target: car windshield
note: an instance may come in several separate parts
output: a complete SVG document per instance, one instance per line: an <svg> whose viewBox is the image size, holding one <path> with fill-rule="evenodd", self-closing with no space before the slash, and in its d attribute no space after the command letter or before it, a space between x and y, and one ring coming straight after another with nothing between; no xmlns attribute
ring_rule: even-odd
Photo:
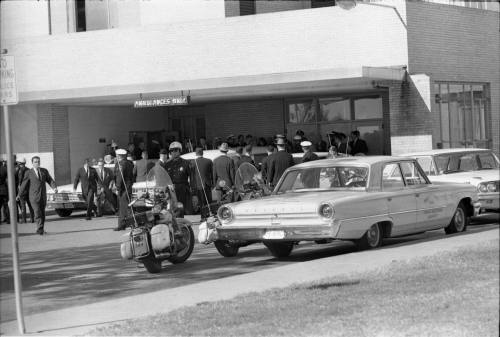
<svg viewBox="0 0 500 337"><path fill-rule="evenodd" d="M341 166L334 166L332 167L320 167L297 169L289 171L284 177L281 183L274 193L278 194L294 192L340 190L365 190L367 185L369 171L367 167Z"/></svg>
<svg viewBox="0 0 500 337"><path fill-rule="evenodd" d="M481 152L475 153L461 153L440 155L436 157L436 164L440 174L445 174L478 170L497 169L500 167L497 159L492 153L486 152Z"/></svg>

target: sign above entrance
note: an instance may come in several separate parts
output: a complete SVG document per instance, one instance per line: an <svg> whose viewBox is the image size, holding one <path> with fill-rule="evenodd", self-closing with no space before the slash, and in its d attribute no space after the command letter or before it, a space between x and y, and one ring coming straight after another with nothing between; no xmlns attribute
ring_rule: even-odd
<svg viewBox="0 0 500 337"><path fill-rule="evenodd" d="M190 96L176 96L174 97L168 97L153 99L136 100L134 104L134 108L145 108L163 106L187 105L190 103Z"/></svg>
<svg viewBox="0 0 500 337"><path fill-rule="evenodd" d="M14 61L14 56L9 56L5 55L0 57L0 105L14 105L18 103L18 94L17 90L16 81Z"/></svg>

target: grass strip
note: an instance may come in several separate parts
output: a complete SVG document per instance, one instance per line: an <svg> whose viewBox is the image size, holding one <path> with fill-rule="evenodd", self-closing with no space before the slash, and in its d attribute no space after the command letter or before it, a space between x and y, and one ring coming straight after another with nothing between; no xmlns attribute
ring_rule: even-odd
<svg viewBox="0 0 500 337"><path fill-rule="evenodd" d="M447 251L439 255L402 262L398 261L375 272L358 273L264 292L242 295L230 300L200 304L168 313L123 322L94 330L90 335L179 336L368 336L499 336L499 240L495 239L477 246L473 246L454 251Z"/></svg>

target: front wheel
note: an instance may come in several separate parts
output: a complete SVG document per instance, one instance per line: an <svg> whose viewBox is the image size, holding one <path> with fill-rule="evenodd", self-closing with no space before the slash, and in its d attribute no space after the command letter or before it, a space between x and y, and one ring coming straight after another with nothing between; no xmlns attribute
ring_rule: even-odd
<svg viewBox="0 0 500 337"><path fill-rule="evenodd" d="M218 240L214 242L214 244L218 252L224 257L233 257L237 255L240 247L236 244L230 242L226 240Z"/></svg>
<svg viewBox="0 0 500 337"><path fill-rule="evenodd" d="M292 242L274 242L266 241L268 242L263 242L264 244L269 250L273 256L279 258L288 257L291 253L292 252L294 243Z"/></svg>
<svg viewBox="0 0 500 337"><path fill-rule="evenodd" d="M188 220L180 219L176 219L182 233L182 238L175 239L183 242L179 242L182 246L181 250L180 250L174 255L168 258L168 261L174 264L177 264L185 262L193 252L195 239L193 230L190 225L184 224L184 222Z"/></svg>
<svg viewBox="0 0 500 337"><path fill-rule="evenodd" d="M355 241L355 243L360 250L371 249L379 247L382 243L382 230L379 223L378 225L378 223L371 226L361 239Z"/></svg>
<svg viewBox="0 0 500 337"><path fill-rule="evenodd" d="M72 214L72 210L70 209L55 209L56 214L60 217L68 217Z"/></svg>
<svg viewBox="0 0 500 337"><path fill-rule="evenodd" d="M460 203L457 208L450 223L446 228L445 226L445 233L447 234L451 234L459 232L466 231L466 229L469 223L469 218L466 211L465 206L461 203Z"/></svg>
<svg viewBox="0 0 500 337"><path fill-rule="evenodd" d="M142 261L146 269L149 273L159 273L161 270L161 260L159 260L153 257L148 257L147 259L143 260Z"/></svg>

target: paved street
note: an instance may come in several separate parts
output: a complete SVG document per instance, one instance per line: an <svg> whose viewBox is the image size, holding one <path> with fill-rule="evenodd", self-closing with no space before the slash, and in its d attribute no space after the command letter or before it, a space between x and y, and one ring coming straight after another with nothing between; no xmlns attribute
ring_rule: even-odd
<svg viewBox="0 0 500 337"><path fill-rule="evenodd" d="M233 258L222 258L212 245L205 246L197 244L191 258L184 264L175 266L165 262L161 274L152 275L135 262L124 261L120 258L119 243L124 232L115 232L111 230L115 225L117 218L109 217L87 221L81 216L77 215L66 220L52 215L46 225L48 234L42 237L34 234L33 225L19 224L19 240L22 270L24 314L28 315L126 297L190 285L203 285L205 282L295 264L299 262L312 261L327 257L333 257L354 252L354 245L346 242L336 242L325 245L301 244L288 259L277 260L260 244L242 248L238 256ZM0 261L1 275L0 317L2 323L15 319L10 232L10 225L0 225L0 247L2 253ZM446 238L443 230L402 238L385 240L385 247L407 246ZM478 218L463 236L498 228L498 213ZM197 221L197 217L192 217L192 221Z"/></svg>

